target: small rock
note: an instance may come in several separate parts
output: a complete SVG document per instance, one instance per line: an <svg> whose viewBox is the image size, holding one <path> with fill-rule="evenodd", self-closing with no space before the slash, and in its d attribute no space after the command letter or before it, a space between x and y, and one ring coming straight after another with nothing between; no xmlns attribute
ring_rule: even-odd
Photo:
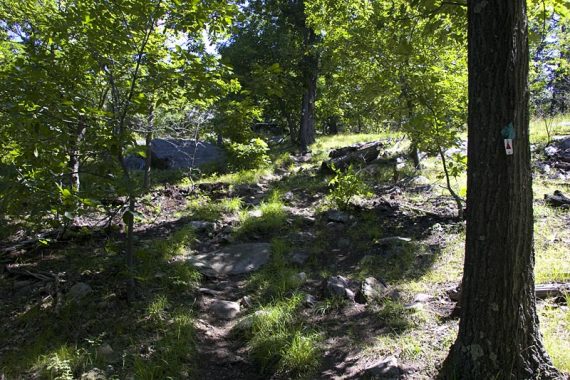
<svg viewBox="0 0 570 380"><path fill-rule="evenodd" d="M198 288L198 291L203 294L209 295L215 297L220 295L222 293L219 291L207 288Z"/></svg>
<svg viewBox="0 0 570 380"><path fill-rule="evenodd" d="M422 293L418 293L414 298L413 303L426 303L430 301L433 297L430 295Z"/></svg>
<svg viewBox="0 0 570 380"><path fill-rule="evenodd" d="M303 305L310 308L314 307L316 305L317 301L316 297L310 294L306 294L303 300Z"/></svg>
<svg viewBox="0 0 570 380"><path fill-rule="evenodd" d="M350 284L349 280L342 276L334 276L329 278L326 285L326 290L329 295L336 296L353 300L355 296L353 291L349 288Z"/></svg>
<svg viewBox="0 0 570 380"><path fill-rule="evenodd" d="M359 290L356 295L355 301L362 304L370 302L374 300L379 300L385 296L388 289L386 285L382 282L373 277L367 277L362 283Z"/></svg>
<svg viewBox="0 0 570 380"><path fill-rule="evenodd" d="M399 378L403 372L402 368L399 365L396 357L392 356L384 358L370 366L365 370L367 375L380 379L384 378Z"/></svg>
<svg viewBox="0 0 570 380"><path fill-rule="evenodd" d="M295 275L296 280L302 283L306 282L307 278L307 276L305 272L301 272Z"/></svg>
<svg viewBox="0 0 570 380"><path fill-rule="evenodd" d="M307 231L300 231L288 235L288 239L296 243L305 243L311 241L315 239L315 235L311 232Z"/></svg>
<svg viewBox="0 0 570 380"><path fill-rule="evenodd" d="M105 361L109 363L117 363L121 361L122 359L120 355L118 355L108 343L103 344L97 348L97 355Z"/></svg>
<svg viewBox="0 0 570 380"><path fill-rule="evenodd" d="M286 192L283 197L284 200L289 202L293 200L294 198L294 194L290 191L288 192Z"/></svg>
<svg viewBox="0 0 570 380"><path fill-rule="evenodd" d="M451 300L455 302L459 302L461 297L461 290L460 286L454 286L452 287L447 289L446 292L448 296L450 299Z"/></svg>
<svg viewBox="0 0 570 380"><path fill-rule="evenodd" d="M444 229L440 223L435 223L437 224L432 225L431 229L433 233L438 232L444 232Z"/></svg>
<svg viewBox="0 0 570 380"><path fill-rule="evenodd" d="M338 223L347 223L350 221L350 217L351 216L346 213L339 210L332 210L328 211L327 216L328 221Z"/></svg>
<svg viewBox="0 0 570 380"><path fill-rule="evenodd" d="M393 289L387 293L386 296L387 297L394 301L400 301L402 298L402 296L399 290L397 289Z"/></svg>
<svg viewBox="0 0 570 380"><path fill-rule="evenodd" d="M78 301L85 297L94 291L92 289L88 284L81 282L78 283L74 284L70 289L68 293L69 298L74 301Z"/></svg>
<svg viewBox="0 0 570 380"><path fill-rule="evenodd" d="M253 300L251 296L245 295L240 301L240 305L245 308L251 308L253 305Z"/></svg>
<svg viewBox="0 0 570 380"><path fill-rule="evenodd" d="M411 184L415 186L423 186L430 185L430 180L423 176L419 176L412 179Z"/></svg>
<svg viewBox="0 0 570 380"><path fill-rule="evenodd" d="M94 368L89 371L85 373L83 373L80 377L81 380L105 380L107 379L105 373L101 370L97 368Z"/></svg>
<svg viewBox="0 0 570 380"><path fill-rule="evenodd" d="M205 221L191 221L190 224L193 229L200 232L205 231L213 230L214 228L214 223Z"/></svg>
<svg viewBox="0 0 570 380"><path fill-rule="evenodd" d="M255 210L253 210L248 212L248 214L250 217L259 218L263 216L263 212L259 209Z"/></svg>
<svg viewBox="0 0 570 380"><path fill-rule="evenodd" d="M301 265L305 264L309 257L309 253L301 251L297 251L299 252L293 252L290 258L290 262L294 264Z"/></svg>
<svg viewBox="0 0 570 380"><path fill-rule="evenodd" d="M217 300L212 303L210 307L210 311L214 313L218 318L227 320L235 318L240 311L240 304L232 301Z"/></svg>
<svg viewBox="0 0 570 380"><path fill-rule="evenodd" d="M545 148L545 154L550 157L553 156L555 156L558 152L559 151L558 147L550 145Z"/></svg>

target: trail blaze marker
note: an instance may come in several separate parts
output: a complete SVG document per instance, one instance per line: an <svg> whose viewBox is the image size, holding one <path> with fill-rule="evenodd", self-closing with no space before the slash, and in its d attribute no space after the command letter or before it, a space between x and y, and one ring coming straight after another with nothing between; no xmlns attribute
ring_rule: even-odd
<svg viewBox="0 0 570 380"><path fill-rule="evenodd" d="M504 139L504 141L505 151L507 155L513 155L514 151L513 150L513 140L511 139Z"/></svg>
<svg viewBox="0 0 570 380"><path fill-rule="evenodd" d="M510 121L507 126L506 126L501 130L501 134L504 140L504 144L506 155L513 155L514 151L513 146L513 141L515 138L516 133L515 132L512 121L511 123Z"/></svg>

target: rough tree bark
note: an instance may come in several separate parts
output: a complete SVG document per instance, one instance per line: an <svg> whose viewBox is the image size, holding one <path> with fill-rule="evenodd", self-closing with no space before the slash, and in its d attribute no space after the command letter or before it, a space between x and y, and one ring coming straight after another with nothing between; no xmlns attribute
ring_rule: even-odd
<svg viewBox="0 0 570 380"><path fill-rule="evenodd" d="M527 23L525 0L470 0L468 4L469 30L469 62L468 157L467 238L461 300L462 308L458 336L440 372L441 379L556 379L562 377L553 367L541 341L535 302L532 197L528 124L528 56ZM511 122L516 133L513 155L506 155L501 130Z"/></svg>

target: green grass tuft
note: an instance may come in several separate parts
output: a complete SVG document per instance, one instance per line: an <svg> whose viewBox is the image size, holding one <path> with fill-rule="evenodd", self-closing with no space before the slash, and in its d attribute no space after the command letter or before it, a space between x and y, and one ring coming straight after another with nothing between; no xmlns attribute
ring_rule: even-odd
<svg viewBox="0 0 570 380"><path fill-rule="evenodd" d="M260 364L263 372L278 371L287 374L291 377L309 376L318 366L320 354L319 344L321 336L313 331L306 330L298 319L298 311L302 300L301 295L296 294L291 297L260 308L253 316L253 320L249 334L248 344L252 359Z"/></svg>
<svg viewBox="0 0 570 380"><path fill-rule="evenodd" d="M188 202L186 211L192 219L206 221L217 221L225 214L234 214L239 212L244 204L240 198L225 198L217 202L213 201L208 196L201 196Z"/></svg>
<svg viewBox="0 0 570 380"><path fill-rule="evenodd" d="M261 213L261 216L253 216L248 212L242 212L241 214L239 227L236 232L237 237L248 237L255 234L274 236L281 233L285 229L287 228L287 214L284 208L284 205L280 198L280 193L277 191L273 191L268 200L260 205L258 209Z"/></svg>

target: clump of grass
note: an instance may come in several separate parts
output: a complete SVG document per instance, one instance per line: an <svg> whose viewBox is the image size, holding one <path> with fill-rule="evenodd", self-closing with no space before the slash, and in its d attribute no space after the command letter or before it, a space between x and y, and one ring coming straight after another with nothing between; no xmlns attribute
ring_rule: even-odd
<svg viewBox="0 0 570 380"><path fill-rule="evenodd" d="M78 349L67 345L63 345L49 354L40 356L35 366L36 369L42 377L52 380L73 380L77 375L90 361L90 357L85 350Z"/></svg>
<svg viewBox="0 0 570 380"><path fill-rule="evenodd" d="M242 207L243 203L240 198L225 198L217 202L212 201L208 196L201 196L188 202L187 209L192 219L196 220L211 221L216 221L220 219L223 214L230 214L237 213Z"/></svg>
<svg viewBox="0 0 570 380"><path fill-rule="evenodd" d="M319 363L319 353L320 355L319 344L321 338L320 334L296 330L291 339L282 351L279 367L280 371L289 373L293 375L303 375L312 373L317 367Z"/></svg>
<svg viewBox="0 0 570 380"><path fill-rule="evenodd" d="M390 329L395 332L400 332L415 326L414 320L412 319L412 315L417 311L412 308L407 308L400 302L387 298L382 301L380 308L377 313L377 317Z"/></svg>
<svg viewBox="0 0 570 380"><path fill-rule="evenodd" d="M337 311L343 308L348 304L348 300L346 298L338 296L335 296L326 298L319 302L315 305L314 312L317 314L323 315L328 314L334 311Z"/></svg>
<svg viewBox="0 0 570 380"><path fill-rule="evenodd" d="M148 304L147 308L146 313L149 320L156 322L163 321L166 317L167 313L167 309L169 306L167 297L163 294L162 294L155 297L153 301Z"/></svg>
<svg viewBox="0 0 570 380"><path fill-rule="evenodd" d="M195 366L194 360L194 356L196 349L195 331L193 325L193 318L190 312L185 310L178 310L171 314L167 313L161 321L155 328L160 334L159 338L152 343L152 349L148 355L142 356L136 356L133 362L133 366L135 378L144 380L174 378L179 378L183 376L189 377Z"/></svg>
<svg viewBox="0 0 570 380"><path fill-rule="evenodd" d="M298 271L292 268L286 259L286 255L290 252L290 247L287 242L281 239L272 239L271 259L268 264L259 271L253 274L250 278L248 286L252 291L256 291L258 295L261 299L279 299L291 293L299 288L302 283L298 275Z"/></svg>
<svg viewBox="0 0 570 380"><path fill-rule="evenodd" d="M566 229L566 223L564 215L558 210L553 209L547 206L537 206L535 210L534 234L535 240L536 260L535 273L536 283L544 283L556 281L570 281L570 255L567 249L561 243L560 239Z"/></svg>
<svg viewBox="0 0 570 380"><path fill-rule="evenodd" d="M447 231L444 237L445 243L442 248L439 255L436 259L432 266L428 271L420 280L427 285L431 284L458 283L461 279L463 274L463 270L465 246L465 231L463 228L458 231Z"/></svg>
<svg viewBox="0 0 570 380"><path fill-rule="evenodd" d="M368 250L370 247L370 242L381 238L385 234L380 227L381 221L376 212L372 211L363 211L359 213L358 222L352 225L348 228L347 235L354 244L356 249L361 250Z"/></svg>
<svg viewBox="0 0 570 380"><path fill-rule="evenodd" d="M273 191L268 200L259 206L259 210L262 215L258 217L250 215L248 212L243 212L241 215L240 225L236 233L238 237L248 236L257 234L266 235L273 235L281 233L286 227L287 217L279 191Z"/></svg>
<svg viewBox="0 0 570 380"><path fill-rule="evenodd" d="M165 239L157 239L137 250L136 255L139 262L136 267L137 273L137 280L144 282L160 283L162 287L180 291L196 285L199 281L201 276L197 270L186 262L182 260L172 260L178 256L184 256L190 249L191 244L195 241L195 232L192 227L186 226L176 231Z"/></svg>
<svg viewBox="0 0 570 380"><path fill-rule="evenodd" d="M302 301L301 295L297 294L290 297L261 308L253 316L253 320L248 337L248 343L252 359L260 364L263 372L272 371L277 371L288 374L290 377L307 376L319 365L319 347L320 335L304 328L298 320L297 313Z"/></svg>
<svg viewBox="0 0 570 380"><path fill-rule="evenodd" d="M570 372L570 338L570 312L567 308L563 308L548 304L539 307L540 325L545 347L552 360L554 365L560 370L566 373ZM566 297L566 304L570 306L570 293Z"/></svg>
<svg viewBox="0 0 570 380"><path fill-rule="evenodd" d="M244 170L236 172L219 175L215 175L202 179L199 183L226 183L231 185L248 184L254 184L259 182L262 177L268 175L272 172L270 168L258 168L256 169Z"/></svg>
<svg viewBox="0 0 570 380"><path fill-rule="evenodd" d="M566 123L569 119L569 115L557 115L553 117L545 119L543 118L536 118L531 121L530 126L530 141L534 144L547 144L552 136L561 135L565 135L570 133L570 126Z"/></svg>
<svg viewBox="0 0 570 380"><path fill-rule="evenodd" d="M415 265L416 255L422 248L419 244L409 243L404 243L400 244L395 244L389 247L387 251L383 251L379 254L365 256L359 263L360 270L359 277L364 278L370 276L380 278L389 283L396 284L406 282L411 278L419 277L420 273L417 272L421 269Z"/></svg>

